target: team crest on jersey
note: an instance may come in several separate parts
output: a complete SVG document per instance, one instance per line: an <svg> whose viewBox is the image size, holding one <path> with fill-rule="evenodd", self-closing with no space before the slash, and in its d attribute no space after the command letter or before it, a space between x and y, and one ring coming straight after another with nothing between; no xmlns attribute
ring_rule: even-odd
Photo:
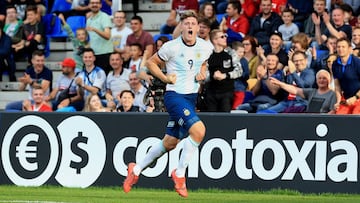
<svg viewBox="0 0 360 203"><path fill-rule="evenodd" d="M185 116L189 116L190 115L190 111L188 109L184 109L183 111Z"/></svg>
<svg viewBox="0 0 360 203"><path fill-rule="evenodd" d="M196 56L197 59L200 59L201 55L201 53L197 53Z"/></svg>

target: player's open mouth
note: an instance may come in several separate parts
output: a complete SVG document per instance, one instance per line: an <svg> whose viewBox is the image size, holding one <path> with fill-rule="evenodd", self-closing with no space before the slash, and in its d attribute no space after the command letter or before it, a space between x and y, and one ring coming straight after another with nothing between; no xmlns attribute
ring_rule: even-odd
<svg viewBox="0 0 360 203"><path fill-rule="evenodd" d="M194 33L192 32L194 31L190 30L189 29L188 34L192 35Z"/></svg>

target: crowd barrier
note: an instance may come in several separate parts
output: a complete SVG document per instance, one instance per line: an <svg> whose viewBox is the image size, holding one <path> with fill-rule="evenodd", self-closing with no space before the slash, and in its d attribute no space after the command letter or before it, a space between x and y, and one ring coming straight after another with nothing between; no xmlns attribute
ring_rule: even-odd
<svg viewBox="0 0 360 203"><path fill-rule="evenodd" d="M267 115L212 113L200 113L199 115L206 125L207 131L206 136L188 167L187 174L187 184L190 189L211 188L246 190L265 190L277 188L288 189L314 193L323 192L360 193L358 150L360 146L360 138L357 126L360 122L360 116L343 116L296 114ZM65 113L5 113L0 113L0 141L1 147L0 184L12 184L23 186L60 185L66 187L121 186L127 172L127 163L142 159L151 145L158 142L163 136L168 117L166 113L79 113L75 114ZM177 148L163 156L143 172L137 186L145 188L173 188L173 183L169 177L172 170L176 167L182 147L181 141Z"/></svg>

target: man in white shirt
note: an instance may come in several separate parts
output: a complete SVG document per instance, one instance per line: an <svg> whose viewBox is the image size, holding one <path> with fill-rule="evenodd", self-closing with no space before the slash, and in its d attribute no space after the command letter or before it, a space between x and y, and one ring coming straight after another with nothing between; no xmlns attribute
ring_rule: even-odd
<svg viewBox="0 0 360 203"><path fill-rule="evenodd" d="M133 33L131 29L130 28L126 26L125 21L126 23L126 15L124 11L117 11L114 13L114 17L113 20L114 26L111 30L111 40L114 46L114 50L117 52L121 53L125 52L125 49L127 37L129 34Z"/></svg>

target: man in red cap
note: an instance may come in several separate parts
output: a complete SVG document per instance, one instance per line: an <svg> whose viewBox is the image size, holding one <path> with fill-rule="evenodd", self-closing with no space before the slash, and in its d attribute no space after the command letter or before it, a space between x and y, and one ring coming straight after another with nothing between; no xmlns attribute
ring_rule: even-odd
<svg viewBox="0 0 360 203"><path fill-rule="evenodd" d="M83 109L84 105L83 97L79 88L76 84L74 80L77 74L75 72L76 62L71 58L66 58L61 62L62 70L62 75L58 79L55 86L50 94L44 99L48 102L51 101L53 110L58 110L75 111L73 110L80 111ZM67 106L69 108L63 108Z"/></svg>

